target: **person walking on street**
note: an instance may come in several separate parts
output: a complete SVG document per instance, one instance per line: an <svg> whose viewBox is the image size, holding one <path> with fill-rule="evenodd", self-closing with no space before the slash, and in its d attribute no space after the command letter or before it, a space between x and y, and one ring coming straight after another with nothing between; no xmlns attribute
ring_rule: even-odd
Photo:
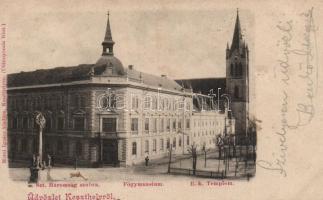
<svg viewBox="0 0 323 200"><path fill-rule="evenodd" d="M148 166L149 159L148 154L145 158L145 166Z"/></svg>

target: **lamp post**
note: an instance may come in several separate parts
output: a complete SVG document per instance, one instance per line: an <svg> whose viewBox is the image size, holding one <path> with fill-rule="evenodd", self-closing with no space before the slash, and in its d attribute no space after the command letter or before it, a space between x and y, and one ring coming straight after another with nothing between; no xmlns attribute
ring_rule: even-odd
<svg viewBox="0 0 323 200"><path fill-rule="evenodd" d="M41 165L42 163L42 157L43 149L42 151L43 143L42 132L45 127L46 121L45 117L44 116L41 112L37 112L36 117L36 122L39 126L39 161Z"/></svg>
<svg viewBox="0 0 323 200"><path fill-rule="evenodd" d="M170 144L169 152L169 156L168 169L167 173L170 173L171 164L172 154L172 144Z"/></svg>

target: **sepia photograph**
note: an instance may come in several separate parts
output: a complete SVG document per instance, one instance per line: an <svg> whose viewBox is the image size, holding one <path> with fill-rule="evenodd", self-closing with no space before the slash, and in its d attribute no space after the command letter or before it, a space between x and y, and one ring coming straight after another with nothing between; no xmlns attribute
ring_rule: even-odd
<svg viewBox="0 0 323 200"><path fill-rule="evenodd" d="M2 7L6 12L1 15L1 65L0 69L1 87L1 154L0 178L4 186L0 192L0 199L52 200L155 199L312 199L323 199L319 187L322 182L322 125L322 108L320 55L323 42L320 32L322 3L314 0L305 3L277 2L196 1L122 1L118 2L108 1L80 2L72 0L59 2L45 2L29 1L24 5L6 0Z"/></svg>

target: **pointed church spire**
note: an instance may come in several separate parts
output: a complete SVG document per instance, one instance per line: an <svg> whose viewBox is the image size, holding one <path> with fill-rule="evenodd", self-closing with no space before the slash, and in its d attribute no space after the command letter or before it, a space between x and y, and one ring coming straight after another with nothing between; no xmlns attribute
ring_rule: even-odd
<svg viewBox="0 0 323 200"><path fill-rule="evenodd" d="M234 31L233 38L231 46L231 52L235 50L235 49L239 49L241 46L242 41L243 43L242 38L242 36L240 24L239 15L239 11L237 8L237 13L235 25Z"/></svg>
<svg viewBox="0 0 323 200"><path fill-rule="evenodd" d="M102 55L113 55L113 49L114 41L112 39L112 35L110 25L109 19L109 15L110 15L108 11L107 16L108 16L107 21L106 31L105 35L104 40L102 43L103 49Z"/></svg>

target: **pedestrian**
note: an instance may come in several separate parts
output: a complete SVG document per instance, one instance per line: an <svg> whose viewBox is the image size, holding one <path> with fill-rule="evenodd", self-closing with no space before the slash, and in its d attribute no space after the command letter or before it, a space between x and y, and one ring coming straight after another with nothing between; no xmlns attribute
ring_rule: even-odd
<svg viewBox="0 0 323 200"><path fill-rule="evenodd" d="M52 181L53 180L50 174L50 171L52 167L52 158L49 153L48 155L47 153L47 158L46 162L47 168L47 180Z"/></svg>
<svg viewBox="0 0 323 200"><path fill-rule="evenodd" d="M148 166L149 159L148 154L145 158L145 166Z"/></svg>
<svg viewBox="0 0 323 200"><path fill-rule="evenodd" d="M31 159L29 168L30 170L30 177L29 182L33 183L38 181L35 180L35 171L34 169L36 165L36 156L37 155L33 154L32 159Z"/></svg>
<svg viewBox="0 0 323 200"><path fill-rule="evenodd" d="M47 163L46 163L48 168L51 168L52 166L52 158L48 153L47 155Z"/></svg>
<svg viewBox="0 0 323 200"><path fill-rule="evenodd" d="M34 180L34 182L38 182L38 172L41 167L40 159L39 155L37 155L35 161L33 168Z"/></svg>

